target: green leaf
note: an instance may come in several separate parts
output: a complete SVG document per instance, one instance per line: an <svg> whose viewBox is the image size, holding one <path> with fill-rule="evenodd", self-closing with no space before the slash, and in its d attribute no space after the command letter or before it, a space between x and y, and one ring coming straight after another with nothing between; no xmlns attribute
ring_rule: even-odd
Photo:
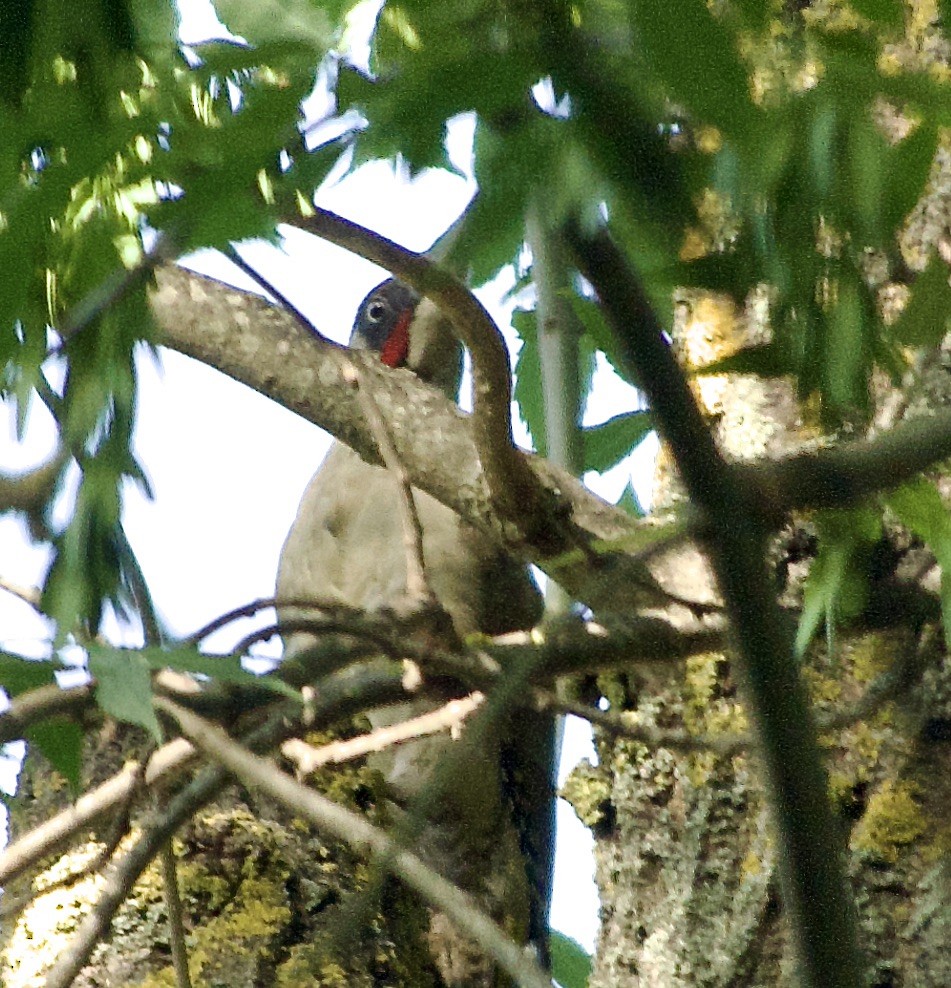
<svg viewBox="0 0 951 988"><path fill-rule="evenodd" d="M119 720L143 727L160 743L164 739L152 705L151 668L145 657L136 651L109 648L105 646L91 645L88 649L90 674L95 678L97 702L104 711Z"/></svg>
<svg viewBox="0 0 951 988"><path fill-rule="evenodd" d="M31 32L36 28L34 23L36 2L7 2L0 4L0 35L3 39L0 49L0 99L11 105L17 104L30 83L30 75L28 71L31 36Z"/></svg>
<svg viewBox="0 0 951 988"><path fill-rule="evenodd" d="M644 518L646 514L630 479L615 505L636 518Z"/></svg>
<svg viewBox="0 0 951 988"><path fill-rule="evenodd" d="M943 339L951 305L951 292L947 266L937 255L933 255L926 269L915 281L912 295L891 331L899 342L912 346L935 346Z"/></svg>
<svg viewBox="0 0 951 988"><path fill-rule="evenodd" d="M943 30L946 34L951 28L951 0L937 0L937 4Z"/></svg>
<svg viewBox="0 0 951 988"><path fill-rule="evenodd" d="M617 415L603 423L583 429L584 451L584 469L602 472L610 469L631 452L654 428L649 411L641 410Z"/></svg>
<svg viewBox="0 0 951 988"><path fill-rule="evenodd" d="M52 661L30 659L6 652L0 652L0 686L11 697L35 688L55 683L54 673L60 666Z"/></svg>
<svg viewBox="0 0 951 988"><path fill-rule="evenodd" d="M821 512L817 519L820 537L818 553L805 584L803 607L795 642L796 655L803 657L821 622L825 620L830 643L837 621L850 619L860 613L867 599L867 575L866 566L871 548L881 536L881 518L870 508L861 508Z"/></svg>
<svg viewBox="0 0 951 988"><path fill-rule="evenodd" d="M917 534L932 548L940 565L944 568L951 570L951 513L933 482L925 479L919 479L892 492L885 497L885 502L896 514L904 525Z"/></svg>
<svg viewBox="0 0 951 988"><path fill-rule="evenodd" d="M137 651L152 671L170 668L189 673L195 673L217 681L263 687L293 699L298 699L300 694L275 676L259 675L242 668L240 656L226 655L207 656L190 647L163 648L149 646Z"/></svg>
<svg viewBox="0 0 951 988"><path fill-rule="evenodd" d="M555 981L564 988L586 988L592 967L590 955L576 941L557 931L551 930L549 934L549 948L551 957L552 975Z"/></svg>
<svg viewBox="0 0 951 988"><path fill-rule="evenodd" d="M737 53L735 40L722 21L714 17L704 0L681 0L677 3L658 3L653 0L635 0L631 5L632 18L649 65L668 88L671 96L684 105L700 119L715 125L726 134L744 137L754 130L759 114L751 100L747 72Z"/></svg>
<svg viewBox="0 0 951 988"><path fill-rule="evenodd" d="M68 782L74 794L81 792L82 782L81 774L83 733L79 725L73 720L63 717L51 717L31 725L26 731L26 739L30 744L34 744L55 769L61 773Z"/></svg>
<svg viewBox="0 0 951 988"><path fill-rule="evenodd" d="M696 376L715 374L754 374L766 378L782 376L791 373L792 369L788 357L777 343L767 343L745 347L733 354L718 359L707 365L691 370L692 374Z"/></svg>
<svg viewBox="0 0 951 988"><path fill-rule="evenodd" d="M537 178L537 165L544 152L532 143L528 131L536 128L519 128L516 133L503 138L481 120L476 127L473 149L473 171L479 187L476 195L465 211L446 260L449 266L464 273L474 287L493 279L503 266L513 263L523 243L526 199Z"/></svg>
<svg viewBox="0 0 951 988"><path fill-rule="evenodd" d="M835 409L864 408L868 401L866 381L869 357L865 344L866 337L865 314L861 296L861 289L855 278L844 276L838 283L838 297L826 328L826 354L824 376L827 394Z"/></svg>
<svg viewBox="0 0 951 988"><path fill-rule="evenodd" d="M215 0L215 6L220 18L234 34L240 35L256 46L269 42L290 42L304 46L323 54L333 44L334 38L331 21L323 7L308 0L257 0L253 3L247 3L240 0Z"/></svg>
<svg viewBox="0 0 951 988"><path fill-rule="evenodd" d="M932 122L922 121L910 135L889 149L886 161L885 192L881 203L882 225L885 230L893 230L907 215L921 198L933 164L938 143L939 133L937 126Z"/></svg>
<svg viewBox="0 0 951 988"><path fill-rule="evenodd" d="M881 223L882 202L885 196L884 186L887 176L887 159L890 149L878 125L867 116L863 115L850 121L848 150L849 154L848 170L842 169L842 173L849 175L849 179L838 184L839 209L844 216L851 216L855 231L863 244L878 245L891 231L883 231Z"/></svg>
<svg viewBox="0 0 951 988"><path fill-rule="evenodd" d="M892 492L885 497L885 502L905 526L922 538L932 550L941 568L941 604L946 643L951 647L951 512L933 483L925 479L919 479Z"/></svg>
<svg viewBox="0 0 951 988"><path fill-rule="evenodd" d="M600 306L595 300L573 293L571 301L575 314L584 328L585 334L596 349L602 352L614 371L621 378L636 387L637 383L630 372L629 366L611 328L607 324Z"/></svg>

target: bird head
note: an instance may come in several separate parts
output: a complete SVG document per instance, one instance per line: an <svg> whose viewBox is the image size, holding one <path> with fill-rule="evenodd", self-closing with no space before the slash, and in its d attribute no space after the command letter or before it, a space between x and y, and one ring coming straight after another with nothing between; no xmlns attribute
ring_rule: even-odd
<svg viewBox="0 0 951 988"><path fill-rule="evenodd" d="M375 351L386 366L409 368L422 379L434 384L454 397L458 391L462 367L462 348L449 322L431 301L422 297L410 287L395 279L389 279L376 287L365 297L358 309L349 343L352 348Z"/></svg>

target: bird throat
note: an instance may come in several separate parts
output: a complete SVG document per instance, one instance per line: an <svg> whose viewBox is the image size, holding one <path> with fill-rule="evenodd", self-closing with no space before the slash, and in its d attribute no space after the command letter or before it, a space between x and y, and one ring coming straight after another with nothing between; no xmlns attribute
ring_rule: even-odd
<svg viewBox="0 0 951 988"><path fill-rule="evenodd" d="M414 317L415 308L407 308L400 315L393 329L387 338L380 352L380 360L386 365L392 367L399 367L405 365L409 351L410 327Z"/></svg>

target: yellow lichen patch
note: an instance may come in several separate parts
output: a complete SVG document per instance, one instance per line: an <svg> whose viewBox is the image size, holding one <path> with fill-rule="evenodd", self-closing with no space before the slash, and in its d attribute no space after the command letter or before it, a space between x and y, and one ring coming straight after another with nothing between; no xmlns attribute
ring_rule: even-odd
<svg viewBox="0 0 951 988"><path fill-rule="evenodd" d="M867 684L881 675L894 663L896 651L896 642L879 635L867 635L850 643L849 654L853 676L858 683Z"/></svg>
<svg viewBox="0 0 951 988"><path fill-rule="evenodd" d="M722 696L721 667L724 657L719 653L708 653L692 657L687 660L684 688L684 724L688 731L700 737L706 734L716 735L742 733L748 729L747 717L740 703L731 696Z"/></svg>
<svg viewBox="0 0 951 988"><path fill-rule="evenodd" d="M926 821L917 800L919 787L909 782L888 780L870 798L865 812L852 835L851 848L869 859L892 865L897 861L900 850L913 842L926 831Z"/></svg>
<svg viewBox="0 0 951 988"><path fill-rule="evenodd" d="M581 822L589 828L594 828L604 820L605 808L610 799L611 791L610 781L601 770L586 761L582 761L571 773L565 782L560 794L572 807Z"/></svg>
<svg viewBox="0 0 951 988"><path fill-rule="evenodd" d="M763 870L763 862L760 856L750 850L743 859L740 864L740 873L745 878L750 878L755 877L761 874Z"/></svg>
<svg viewBox="0 0 951 988"><path fill-rule="evenodd" d="M248 954L263 955L268 953L270 940L279 933L291 916L282 891L273 880L261 879L246 879L241 886L240 893L221 916L217 917L196 933L189 960L189 966L194 977L214 981L213 972L222 967L222 958Z"/></svg>
<svg viewBox="0 0 951 988"><path fill-rule="evenodd" d="M808 690L811 701L821 707L836 702L841 698L842 690L841 682L836 678L824 675L821 671L812 666L805 666L802 670L802 677Z"/></svg>

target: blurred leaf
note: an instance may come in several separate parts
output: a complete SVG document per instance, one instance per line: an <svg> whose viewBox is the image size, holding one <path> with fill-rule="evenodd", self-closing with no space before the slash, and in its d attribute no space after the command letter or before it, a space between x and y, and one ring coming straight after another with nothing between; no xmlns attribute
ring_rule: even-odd
<svg viewBox="0 0 951 988"><path fill-rule="evenodd" d="M941 596L942 616L946 643L951 646L951 512L933 483L925 479L918 479L885 496L885 502L895 513L904 525L923 539L932 550L941 568Z"/></svg>
<svg viewBox="0 0 951 988"><path fill-rule="evenodd" d="M755 374L765 378L778 377L792 372L792 368L786 356L775 342L745 347L735 353L718 359L709 364L691 370L691 374L698 376L713 374Z"/></svg>
<svg viewBox="0 0 951 988"><path fill-rule="evenodd" d="M453 168L444 148L447 123L458 114L474 111L486 122L517 119L527 111L527 94L543 73L534 59L534 50L520 39L521 23L503 8L493 4L385 4L380 8L371 48L372 79L343 66L337 82L338 113L355 108L369 123L356 139L355 165L378 158L401 158L413 174L426 167Z"/></svg>
<svg viewBox="0 0 951 988"><path fill-rule="evenodd" d="M736 51L735 39L703 0L682 0L678 3L656 3L651 0L635 0L631 5L632 17L649 64L666 85L672 98L686 106L699 120L715 125L726 134L744 137L753 131L759 114L751 100L747 71Z"/></svg>
<svg viewBox="0 0 951 988"><path fill-rule="evenodd" d="M240 0L215 0L214 5L222 21L231 32L244 38L256 46L271 42L291 42L308 48L321 54L327 51L333 42L333 22L323 7L308 0L257 0L253 3L247 3Z"/></svg>
<svg viewBox="0 0 951 988"><path fill-rule="evenodd" d="M846 511L825 511L818 514L819 552L811 567L804 589L803 607L795 642L796 655L802 659L821 622L825 620L830 649L835 625L860 613L867 599L868 579L866 566L871 548L881 536L882 524L879 515L873 509L862 507Z"/></svg>
<svg viewBox="0 0 951 988"><path fill-rule="evenodd" d="M28 86L30 79L28 71L32 24L37 5L36 0L19 0L13 3L8 0L0 5L0 38L4 39L0 47L0 99L11 105L17 104Z"/></svg>
<svg viewBox="0 0 951 988"><path fill-rule="evenodd" d="M941 25L944 33L948 32L951 27L951 0L937 0L937 7L941 20Z"/></svg>
<svg viewBox="0 0 951 988"><path fill-rule="evenodd" d="M523 243L526 202L536 180L539 160L544 160L544 148L534 146L531 136L537 128L519 127L504 136L480 119L476 125L473 148L473 172L479 188L464 214L446 261L453 269L463 271L475 287L492 279L503 266L513 263Z"/></svg>
<svg viewBox="0 0 951 988"><path fill-rule="evenodd" d="M635 518L642 518L646 516L646 512L641 504L631 481L629 480L615 506L620 508Z"/></svg>
<svg viewBox="0 0 951 988"><path fill-rule="evenodd" d="M78 794L82 787L81 769L82 765L82 748L83 734L79 724L69 718L61 717L51 717L33 724L26 730L26 739L30 744L34 744L55 769L67 780L74 795Z"/></svg>
<svg viewBox="0 0 951 988"><path fill-rule="evenodd" d="M576 941L557 931L551 930L549 934L549 946L553 978L564 988L586 988L592 967L590 955Z"/></svg>
<svg viewBox="0 0 951 988"><path fill-rule="evenodd" d="M30 659L5 652L0 652L0 685L10 698L31 689L56 683L54 674L59 665L51 661Z"/></svg>
<svg viewBox="0 0 951 988"><path fill-rule="evenodd" d="M755 31L765 28L769 21L771 12L769 4L759 0L736 0L736 6L747 25Z"/></svg>
<svg viewBox="0 0 951 988"><path fill-rule="evenodd" d="M584 453L584 469L604 472L612 468L633 450L654 429L649 411L641 410L617 415L603 423L583 429Z"/></svg>
<svg viewBox="0 0 951 988"><path fill-rule="evenodd" d="M924 191L936 154L939 135L938 128L931 122L921 122L910 135L889 149L886 161L885 190L881 204L883 230L890 231L901 223L919 200Z"/></svg>
<svg viewBox="0 0 951 988"><path fill-rule="evenodd" d="M862 288L855 277L848 273L843 275L837 287L837 295L826 332L826 350L824 368L824 380L827 395L835 410L850 411L854 409L864 410L868 404L867 375L870 370L870 355L866 342L868 335L866 324L866 312L861 299Z"/></svg>
<svg viewBox="0 0 951 988"><path fill-rule="evenodd" d="M840 214L843 219L851 218L857 236L864 245L877 246L883 243L889 231L883 230L880 218L885 191L884 187L887 176L887 157L890 149L878 124L864 114L850 121L848 151L849 158L848 169L843 168L839 171L849 177L843 182L839 181L837 190L841 199L839 204Z"/></svg>
<svg viewBox="0 0 951 988"><path fill-rule="evenodd" d="M603 353L614 371L624 380L636 387L637 383L630 371L626 360L613 332L607 323L600 305L595 300L573 293L571 301L575 314L583 326L585 333L590 339L595 348Z"/></svg>
<svg viewBox="0 0 951 988"><path fill-rule="evenodd" d="M156 671L166 668L171 668L182 672L199 674L215 681L257 686L272 690L276 693L294 699L299 699L300 693L274 676L255 674L241 667L241 656L205 656L196 649L187 647L168 648L146 647L138 651L149 667Z"/></svg>
<svg viewBox="0 0 951 988"><path fill-rule="evenodd" d="M912 295L891 331L895 339L907 345L927 347L936 345L943 339L951 307L951 290L948 267L940 257L933 255L926 269L914 282Z"/></svg>
<svg viewBox="0 0 951 988"><path fill-rule="evenodd" d="M97 702L105 712L118 720L142 727L150 733L159 744L163 741L163 735L152 705L151 669L144 656L135 651L110 648L105 646L89 645L88 650L90 674L95 678Z"/></svg>

